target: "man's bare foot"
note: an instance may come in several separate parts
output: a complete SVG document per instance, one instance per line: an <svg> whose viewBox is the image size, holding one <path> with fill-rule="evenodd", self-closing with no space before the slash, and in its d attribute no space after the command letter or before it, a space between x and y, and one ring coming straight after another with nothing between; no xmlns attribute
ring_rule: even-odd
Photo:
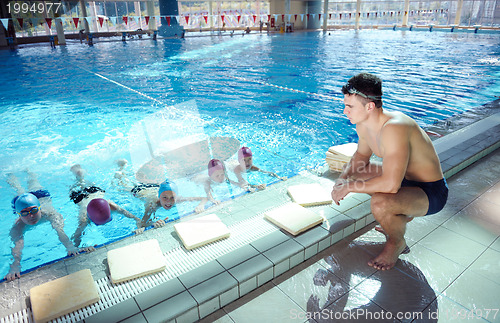
<svg viewBox="0 0 500 323"><path fill-rule="evenodd" d="M394 267L400 255L405 248L407 243L403 239L400 243L395 243L387 241L382 252L376 257L368 262L368 265L376 269L381 270L388 270Z"/></svg>

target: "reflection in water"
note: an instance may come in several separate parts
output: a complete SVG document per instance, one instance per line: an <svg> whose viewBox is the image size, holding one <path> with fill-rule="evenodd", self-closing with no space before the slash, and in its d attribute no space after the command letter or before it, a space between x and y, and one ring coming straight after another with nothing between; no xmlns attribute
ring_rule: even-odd
<svg viewBox="0 0 500 323"><path fill-rule="evenodd" d="M312 318L317 322L347 321L410 322L416 318L415 322L437 322L437 305L435 292L428 283L420 269L407 261L399 260L397 268L387 271L376 271L367 265L369 254L378 254L381 245L358 241L354 241L340 252L333 253L324 258L330 267L326 270L321 269L316 272L313 281L316 286L325 286L330 283L327 299L324 304L320 304L319 297L315 295L311 295L307 304L308 318Z"/></svg>

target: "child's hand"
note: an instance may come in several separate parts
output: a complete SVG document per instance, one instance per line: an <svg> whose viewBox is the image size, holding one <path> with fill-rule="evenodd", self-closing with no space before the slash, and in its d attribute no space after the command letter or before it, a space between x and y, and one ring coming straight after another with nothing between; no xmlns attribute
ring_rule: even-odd
<svg viewBox="0 0 500 323"><path fill-rule="evenodd" d="M266 189L266 184L259 184L258 186L257 184L257 189L262 190Z"/></svg>
<svg viewBox="0 0 500 323"><path fill-rule="evenodd" d="M67 255L69 256L73 256L79 254L79 252L78 248L77 248L73 246L72 247L68 247L67 250Z"/></svg>
<svg viewBox="0 0 500 323"><path fill-rule="evenodd" d="M139 235L137 234L141 234L143 233L145 229L144 227L141 227L139 228L135 230L134 229L134 234Z"/></svg>
<svg viewBox="0 0 500 323"><path fill-rule="evenodd" d="M95 250L94 246L91 246L87 247L83 247L79 249L80 254L82 252L91 252L95 251Z"/></svg>
<svg viewBox="0 0 500 323"><path fill-rule="evenodd" d="M168 217L163 220L159 220L155 222L153 226L155 227L153 228L158 228L163 226L167 223L165 222L168 218Z"/></svg>
<svg viewBox="0 0 500 323"><path fill-rule="evenodd" d="M201 206L197 206L195 209L196 214L197 213L200 213L204 211L205 209L205 208L202 204Z"/></svg>
<svg viewBox="0 0 500 323"><path fill-rule="evenodd" d="M280 180L285 181L288 179L285 175L284 177L278 177Z"/></svg>

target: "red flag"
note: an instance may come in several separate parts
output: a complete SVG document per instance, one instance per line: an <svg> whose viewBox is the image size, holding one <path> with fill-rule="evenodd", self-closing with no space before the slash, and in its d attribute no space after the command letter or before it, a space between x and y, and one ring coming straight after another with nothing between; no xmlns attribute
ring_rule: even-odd
<svg viewBox="0 0 500 323"><path fill-rule="evenodd" d="M150 16L149 18L149 16L145 16L146 25L150 24L149 23Z"/></svg>
<svg viewBox="0 0 500 323"><path fill-rule="evenodd" d="M342 17L342 13L339 14L339 18L341 21Z"/></svg>
<svg viewBox="0 0 500 323"><path fill-rule="evenodd" d="M351 17L351 13L349 13L349 19L351 19L352 15Z"/></svg>
<svg viewBox="0 0 500 323"><path fill-rule="evenodd" d="M185 16L186 24L188 24L189 18L189 16Z"/></svg>
<svg viewBox="0 0 500 323"><path fill-rule="evenodd" d="M254 24L256 21L256 15L251 16L253 17Z"/></svg>
<svg viewBox="0 0 500 323"><path fill-rule="evenodd" d="M102 17L98 17L101 28L102 28L103 22L104 22L104 18Z"/></svg>
<svg viewBox="0 0 500 323"><path fill-rule="evenodd" d="M52 18L45 18L46 21L50 30L51 27L52 21Z"/></svg>
<svg viewBox="0 0 500 323"><path fill-rule="evenodd" d="M369 11L367 14L367 18L369 18L369 13L370 15Z"/></svg>
<svg viewBox="0 0 500 323"><path fill-rule="evenodd" d="M170 22L171 20L170 16L166 16L165 18L166 18L168 26L170 26Z"/></svg>
<svg viewBox="0 0 500 323"><path fill-rule="evenodd" d="M206 16L203 16L204 19L206 24L208 24L208 16L204 15Z"/></svg>
<svg viewBox="0 0 500 323"><path fill-rule="evenodd" d="M19 23L21 28L23 28L23 18L17 18L17 19Z"/></svg>
<svg viewBox="0 0 500 323"><path fill-rule="evenodd" d="M295 21L297 21L297 16L299 15L295 14Z"/></svg>
<svg viewBox="0 0 500 323"><path fill-rule="evenodd" d="M127 16L123 16L122 18L126 25L128 24L128 17Z"/></svg>
<svg viewBox="0 0 500 323"><path fill-rule="evenodd" d="M237 18L238 24L240 22L241 16L242 15L238 15Z"/></svg>
<svg viewBox="0 0 500 323"><path fill-rule="evenodd" d="M329 19L331 19L331 14L329 14Z"/></svg>
<svg viewBox="0 0 500 323"><path fill-rule="evenodd" d="M78 27L79 19L80 18L73 18L74 23L76 28Z"/></svg>
<svg viewBox="0 0 500 323"><path fill-rule="evenodd" d="M268 15L268 23L270 21L271 17L271 15Z"/></svg>
<svg viewBox="0 0 500 323"><path fill-rule="evenodd" d="M360 11L359 13L358 11L358 17L362 16L361 15Z"/></svg>
<svg viewBox="0 0 500 323"><path fill-rule="evenodd" d="M221 19L224 24L225 21L225 15L221 15Z"/></svg>
<svg viewBox="0 0 500 323"><path fill-rule="evenodd" d="M309 21L309 14L307 14L307 18Z"/></svg>
<svg viewBox="0 0 500 323"><path fill-rule="evenodd" d="M319 14L319 20L321 20L321 14Z"/></svg>
<svg viewBox="0 0 500 323"><path fill-rule="evenodd" d="M285 19L284 20L285 15L284 14L280 15L282 16L282 20L284 23Z"/></svg>

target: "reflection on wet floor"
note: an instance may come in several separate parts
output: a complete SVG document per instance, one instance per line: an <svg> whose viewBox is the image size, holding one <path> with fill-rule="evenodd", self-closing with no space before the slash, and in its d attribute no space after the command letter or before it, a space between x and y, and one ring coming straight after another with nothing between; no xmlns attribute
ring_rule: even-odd
<svg viewBox="0 0 500 323"><path fill-rule="evenodd" d="M444 210L434 215L416 219L408 225L406 238L412 252L401 256L395 267L388 271L379 271L367 265L368 261L381 252L385 238L372 225L348 237L286 273L205 318L202 322L350 322L438 322L470 321L485 322L500 322L498 290L500 286L500 225L496 211L500 205L500 149L449 179L450 199Z"/></svg>

